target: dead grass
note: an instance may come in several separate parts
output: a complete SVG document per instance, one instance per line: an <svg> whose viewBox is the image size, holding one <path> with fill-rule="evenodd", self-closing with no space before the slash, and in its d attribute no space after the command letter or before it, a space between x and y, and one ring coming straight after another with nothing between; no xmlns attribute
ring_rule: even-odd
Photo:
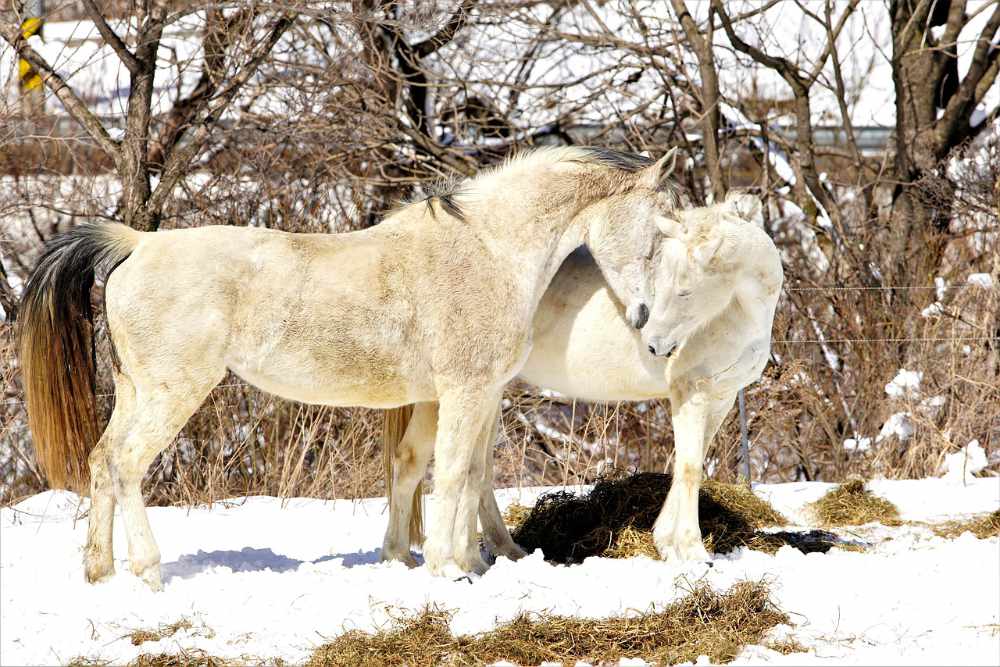
<svg viewBox="0 0 1000 667"><path fill-rule="evenodd" d="M264 658L246 655L239 658L224 658L212 655L199 649L185 649L176 654L142 654L128 664L127 667L244 667L248 665L267 665L271 667L283 667L288 664L280 658ZM112 662L103 660L78 657L68 663L68 667L112 667Z"/></svg>
<svg viewBox="0 0 1000 667"><path fill-rule="evenodd" d="M958 537L966 532L970 532L980 539L1000 536L1000 509L989 514L962 521L951 521L933 525L931 527L934 533L939 536L952 539Z"/></svg>
<svg viewBox="0 0 1000 667"><path fill-rule="evenodd" d="M181 630L189 630L193 627L190 621L186 619L182 619L174 623L161 626L155 630L145 630L141 629L133 631L129 635L131 642L134 646L138 646L145 642L158 641L172 636Z"/></svg>
<svg viewBox="0 0 1000 667"><path fill-rule="evenodd" d="M655 473L639 473L626 476L619 473L612 473L598 480L590 492L581 496L565 492L557 492L543 495L513 533L514 540L528 550L541 549L548 560L567 563L578 562L590 556L628 557L641 554L656 557L650 534L670 487L671 475ZM707 481L699 496L699 517L707 548L723 554L739 546L777 550L773 539L758 533L758 529L787 523L783 517L744 486Z"/></svg>
<svg viewBox="0 0 1000 667"><path fill-rule="evenodd" d="M532 509L518 503L512 503L506 509L503 514L503 520L509 529L514 530L520 527L530 514Z"/></svg>
<svg viewBox="0 0 1000 667"><path fill-rule="evenodd" d="M811 505L812 509L821 525L825 527L861 525L872 522L878 522L888 526L901 526L897 508L891 502L868 491L863 480L855 478L842 483Z"/></svg>
<svg viewBox="0 0 1000 667"><path fill-rule="evenodd" d="M809 648L803 645L795 637L788 637L783 639L769 641L764 643L765 647L785 655L793 653L802 653L809 652Z"/></svg>
<svg viewBox="0 0 1000 667"><path fill-rule="evenodd" d="M307 667L333 667L363 665L374 667L428 667L432 665L480 665L505 660L521 665L536 665L546 661L569 663L580 660L596 663L612 662L624 657L638 657L664 665L693 660L705 654L717 663L730 662L745 645L758 643L768 629L788 619L769 599L767 587L760 583L741 582L725 593L718 593L704 585L695 586L686 596L660 611L634 616L592 620L541 614L525 614L488 632L454 637L449 630L450 613L430 608L417 615L399 619L389 628L374 634L352 631L315 650Z"/></svg>

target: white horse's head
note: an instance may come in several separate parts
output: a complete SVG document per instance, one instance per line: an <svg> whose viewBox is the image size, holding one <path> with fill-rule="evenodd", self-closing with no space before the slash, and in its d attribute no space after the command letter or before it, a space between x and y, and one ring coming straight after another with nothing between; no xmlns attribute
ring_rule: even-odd
<svg viewBox="0 0 1000 667"><path fill-rule="evenodd" d="M659 227L665 215L675 215L677 199L669 180L674 168L676 148L656 162L640 167L622 191L607 199L599 214L591 216L587 244L610 289L626 307L626 318L633 328L641 329L646 324L652 307L653 289L653 278L656 268L654 257L661 238Z"/></svg>
<svg viewBox="0 0 1000 667"><path fill-rule="evenodd" d="M748 234L761 234L762 230L752 228L761 208L760 199L752 195L731 193L722 204L674 212L671 217L660 217L659 228L662 233L654 279L654 297L648 323L641 333L643 341L654 355L669 358L692 335L729 305L743 278L743 268L754 261L753 250L760 245L747 242Z"/></svg>

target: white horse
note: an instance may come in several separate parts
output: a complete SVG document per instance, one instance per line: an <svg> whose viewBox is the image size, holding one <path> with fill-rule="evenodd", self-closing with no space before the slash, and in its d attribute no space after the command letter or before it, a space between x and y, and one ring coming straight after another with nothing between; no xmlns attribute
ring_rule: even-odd
<svg viewBox="0 0 1000 667"><path fill-rule="evenodd" d="M674 212L674 219L660 222L664 237L657 250L653 310L641 334L627 324L620 307L590 255L575 253L564 262L540 304L533 323L533 348L519 375L522 380L573 398L591 401L643 400L666 397L670 401L675 441L673 483L653 531L660 556L671 561L707 559L698 522L698 498L704 452L731 407L739 390L759 378L769 356L773 317L784 275L776 247L761 227L750 222L758 216L761 202L755 196L731 194L722 205ZM431 402L408 407L386 413L385 443L387 479L390 483L390 520L382 556L413 562L407 544L420 540L419 487L412 503L410 494L425 470L435 432L437 407ZM478 509L483 532L494 553L516 559L523 555L504 525L492 491L492 446L496 430L486 430L479 454L485 458L483 486Z"/></svg>
<svg viewBox="0 0 1000 667"><path fill-rule="evenodd" d="M434 449L441 511L426 543L426 562L434 573L451 575L486 569L474 537L479 484L465 484L469 476L482 480L484 457L474 455L505 384L518 373L530 350L531 323L538 303L566 255L587 243L634 326L642 326L648 315L652 253L658 245L658 222L675 207L674 195L663 186L674 165L670 154L659 161L595 149L561 147L523 155L460 185L455 192L401 208L376 227L347 234L289 234L260 228L214 227L144 233L116 224L84 225L52 241L31 276L24 294L20 334L20 354L36 454L52 485L84 486L89 472L92 501L84 568L89 582L112 575L113 506L121 507L128 540L131 570L155 589L161 588L159 558L139 489L143 474L229 369L257 387L283 397L314 404L387 408L432 400L439 406ZM94 405L89 296L95 268L103 262L117 263L106 284L106 316L117 363L114 374L116 401L111 421L98 442Z"/></svg>

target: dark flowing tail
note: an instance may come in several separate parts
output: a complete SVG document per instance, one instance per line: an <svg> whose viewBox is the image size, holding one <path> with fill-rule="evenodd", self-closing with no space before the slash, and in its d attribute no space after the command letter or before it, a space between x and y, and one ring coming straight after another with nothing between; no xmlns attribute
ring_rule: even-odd
<svg viewBox="0 0 1000 667"><path fill-rule="evenodd" d="M392 488L395 477L394 464L394 456L397 448L402 440L413 413L413 405L398 407L384 411L383 436L383 450L385 479L387 499L391 505L392 499ZM424 486L422 480L416 487L412 501L412 508L409 529L411 545L422 545L424 538L422 500Z"/></svg>
<svg viewBox="0 0 1000 667"><path fill-rule="evenodd" d="M89 482L88 455L100 436L96 411L93 318L90 294L97 268L105 263L115 265L127 258L141 238L141 233L121 224L88 222L48 242L25 287L18 319L18 348L29 421L36 458L51 487L85 491Z"/></svg>

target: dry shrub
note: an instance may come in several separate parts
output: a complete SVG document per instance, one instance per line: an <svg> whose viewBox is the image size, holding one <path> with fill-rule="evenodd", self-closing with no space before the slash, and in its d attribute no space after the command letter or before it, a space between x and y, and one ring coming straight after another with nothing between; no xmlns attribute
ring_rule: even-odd
<svg viewBox="0 0 1000 667"><path fill-rule="evenodd" d="M454 637L449 630L449 613L438 610L426 610L421 614L396 621L393 627L374 634L352 631L317 649L307 664L311 667L367 665L373 667L452 665L482 665L504 660L521 665L536 665L546 661L569 663L582 660L596 664L616 661L625 657L637 657L663 664L693 661L705 654L716 663L730 662L745 645L758 643L770 627L787 621L787 617L770 602L767 588L763 583L739 582L725 593L717 593L703 583L694 587L689 594L658 612L648 612L637 616L588 619L540 614L523 614L491 631L475 635Z"/></svg>
<svg viewBox="0 0 1000 667"><path fill-rule="evenodd" d="M955 538L967 532L972 532L978 539L986 539L1000 536L1000 509L989 514L962 521L950 521L932 526L932 530L940 537Z"/></svg>
<svg viewBox="0 0 1000 667"><path fill-rule="evenodd" d="M900 526L897 508L889 501L875 495L866 489L865 482L859 479L852 479L831 490L811 506L821 526L852 526L875 522L890 526Z"/></svg>
<svg viewBox="0 0 1000 667"><path fill-rule="evenodd" d="M635 533L650 533L670 489L671 475L656 473L641 473L625 476L620 473L610 473L597 481L590 492L580 496L566 492L556 492L542 495L528 516L513 534L514 540L527 550L541 549L548 560L566 563L579 562L590 556L610 555L625 556L649 552L647 537L638 539ZM745 487L714 482L704 484L699 495L699 519L706 544L718 552L728 552L739 546L752 546L758 543L757 529L786 523L784 518ZM632 529L628 536L621 536L626 529Z"/></svg>

